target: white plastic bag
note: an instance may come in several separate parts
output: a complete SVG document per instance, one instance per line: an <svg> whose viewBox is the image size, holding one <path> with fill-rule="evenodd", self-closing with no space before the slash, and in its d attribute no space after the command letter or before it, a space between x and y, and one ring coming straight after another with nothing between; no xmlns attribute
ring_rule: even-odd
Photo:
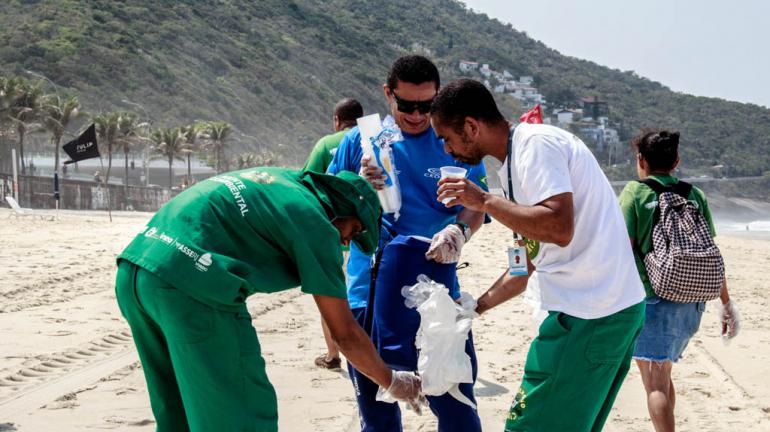
<svg viewBox="0 0 770 432"><path fill-rule="evenodd" d="M471 359L465 351L465 346L471 326L472 319L475 315L475 302L470 295L463 293L461 304L457 304L450 296L448 290L444 285L434 282L424 275L419 275L417 285L402 287L402 294L405 298L405 305L410 308L416 308L422 318L416 339L416 346L420 352L418 360L418 373L422 380L422 394L437 396L448 393L461 402L475 408L475 404L459 391L459 383L473 383Z"/></svg>

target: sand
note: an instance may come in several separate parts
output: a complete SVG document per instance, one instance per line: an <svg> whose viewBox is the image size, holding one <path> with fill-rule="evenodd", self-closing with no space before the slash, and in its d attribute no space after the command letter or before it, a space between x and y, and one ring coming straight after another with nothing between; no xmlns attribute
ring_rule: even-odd
<svg viewBox="0 0 770 432"><path fill-rule="evenodd" d="M114 258L152 215L140 213L115 213L112 222L101 212L62 212L59 221L36 218L8 218L10 210L0 209L0 401L0 431L83 431L88 430L153 431L155 427L142 374L125 321L121 317L114 296ZM709 304L700 330L673 371L677 394L677 422L679 431L770 430L770 305L770 241L744 236L717 238L726 260L730 290L744 317L741 335L728 347L718 337L716 304ZM248 301L279 402L280 429L284 431L356 431L357 421L353 392L345 372L320 370L313 366L313 358L325 350L313 298L294 290L272 295L255 295ZM501 430L507 410L519 383L528 345L535 331L528 306L520 299L514 299L473 323L480 368L476 393L485 430ZM508 232L495 222L485 227L465 248L462 260L472 264L459 272L464 289L478 295L503 271ZM614 432L651 430L639 375L633 365L604 430ZM408 411L404 417L406 431L434 431L435 419L429 414L419 417Z"/></svg>

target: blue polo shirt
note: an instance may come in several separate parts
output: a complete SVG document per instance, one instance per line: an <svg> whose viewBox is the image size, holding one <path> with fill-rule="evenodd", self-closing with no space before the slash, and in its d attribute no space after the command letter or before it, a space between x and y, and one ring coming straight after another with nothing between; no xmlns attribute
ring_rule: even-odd
<svg viewBox="0 0 770 432"><path fill-rule="evenodd" d="M397 234L408 236L415 235L429 238L449 224L454 223L457 216L463 207L459 206L448 208L437 200L437 183L440 178L440 166L456 166L466 168L470 180L487 190L486 172L483 163L476 165L470 165L456 161L448 154L444 152L444 143L436 135L434 129L430 128L424 132L416 135L403 133L404 140L393 144L393 154L402 200L399 219L394 221L393 214L383 214L383 223ZM352 243L347 268L348 299L351 309L366 307L367 303L370 280L371 257L364 255ZM343 170L359 172L363 151L360 144L361 138L358 127L354 127L343 138L327 172L333 175Z"/></svg>

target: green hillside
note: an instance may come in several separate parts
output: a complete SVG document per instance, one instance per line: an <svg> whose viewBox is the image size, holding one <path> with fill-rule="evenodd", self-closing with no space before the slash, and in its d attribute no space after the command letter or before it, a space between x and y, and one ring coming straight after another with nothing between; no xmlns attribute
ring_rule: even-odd
<svg viewBox="0 0 770 432"><path fill-rule="evenodd" d="M239 150L273 150L286 156L289 163L301 160L318 137L330 131L332 104L343 96L361 99L367 112L386 111L381 88L389 65L397 56L410 52L428 53L440 66L445 83L458 73L456 62L463 59L486 63L516 75L533 75L537 86L550 102L572 103L583 97L598 96L609 102L612 120L621 123L621 138L627 138L643 126L668 126L683 131L684 164L690 168L723 164L728 175L757 175L770 170L770 110L758 106L681 94L629 72L608 69L591 62L566 57L506 25L466 9L462 3L450 0L407 1L321 0L183 0L5 0L0 3L0 75L22 75L26 69L42 74L78 96L88 112L135 109L121 100L141 103L158 124L172 126L199 120L224 120L233 123L242 134ZM505 99L506 115L518 115L518 105Z"/></svg>

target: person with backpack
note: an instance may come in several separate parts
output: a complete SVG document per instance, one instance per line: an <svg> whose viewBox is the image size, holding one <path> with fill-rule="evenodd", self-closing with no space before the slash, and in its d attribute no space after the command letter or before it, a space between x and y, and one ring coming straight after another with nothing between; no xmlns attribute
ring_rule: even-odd
<svg viewBox="0 0 770 432"><path fill-rule="evenodd" d="M699 328L706 301L717 298L721 299L720 314L722 336L726 341L736 336L739 329L739 317L736 305L730 298L727 288L722 257L713 240L716 234L706 198L701 190L676 178L672 173L679 164L678 146L680 133L664 130L646 131L631 141L637 152L637 169L640 181L630 181L621 193L619 199L639 272L646 291L646 321L638 339L633 357L637 363L647 395L648 410L656 432L675 431L675 392L671 374L673 364L679 360L689 341Z"/></svg>

